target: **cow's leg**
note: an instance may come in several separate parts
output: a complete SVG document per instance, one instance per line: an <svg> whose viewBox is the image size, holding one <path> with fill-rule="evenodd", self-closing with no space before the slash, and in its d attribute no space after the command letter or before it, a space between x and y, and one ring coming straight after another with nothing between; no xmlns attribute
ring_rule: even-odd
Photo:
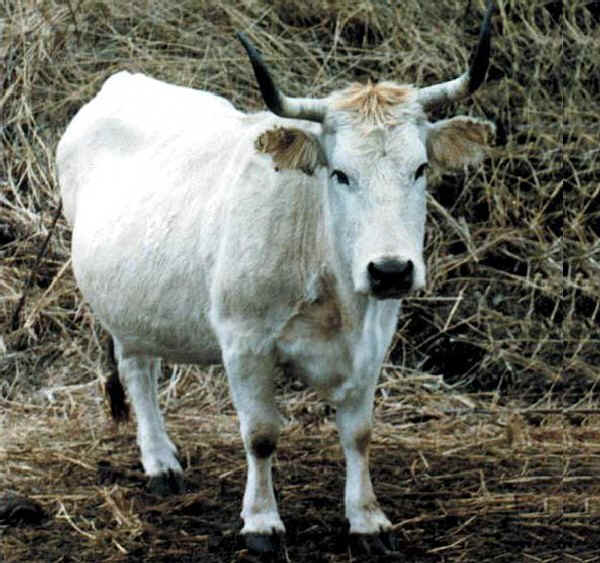
<svg viewBox="0 0 600 563"><path fill-rule="evenodd" d="M176 448L169 438L166 432L158 401L157 382L161 367L161 362L157 358L145 356L124 354L119 342L115 339L115 353L118 365L119 376L126 389L135 412L137 423L137 440L141 453L142 462L145 472L150 478L149 487L152 492L163 495L182 492L183 488L183 474L181 466L176 456L177 452Z"/></svg>
<svg viewBox="0 0 600 563"><path fill-rule="evenodd" d="M390 533L391 523L380 508L374 492L370 476L369 463L369 449L372 427L372 414L374 391L374 385L360 393L354 393L344 401L336 406L336 421L346 461L345 510L350 526L350 534L366 551L388 551L393 549L393 540Z"/></svg>
<svg viewBox="0 0 600 563"><path fill-rule="evenodd" d="M281 417L275 405L274 388L275 365L271 357L265 356L258 356L251 352L244 352L239 349L232 351L224 351L224 361L233 400L240 422L240 428L247 459L247 478L241 515L244 525L241 533L245 536L248 547L255 551L268 552L277 550L280 537L286 531L279 515L273 488L271 469L272 456L276 448L281 424Z"/></svg>

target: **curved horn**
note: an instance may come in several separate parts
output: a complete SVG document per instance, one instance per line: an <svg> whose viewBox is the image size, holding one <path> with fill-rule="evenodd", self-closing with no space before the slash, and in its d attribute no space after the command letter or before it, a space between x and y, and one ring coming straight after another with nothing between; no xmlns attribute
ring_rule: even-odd
<svg viewBox="0 0 600 563"><path fill-rule="evenodd" d="M248 55L264 100L268 108L274 113L282 117L310 120L310 121L323 122L327 108L327 103L323 100L304 98L293 98L285 96L277 87L267 67L259 53L246 36L239 31L236 35L244 47Z"/></svg>
<svg viewBox="0 0 600 563"><path fill-rule="evenodd" d="M484 80L489 64L491 18L495 9L494 0L488 0L487 10L481 28L478 45L469 70L457 78L446 82L420 89L418 95L418 101L425 107L435 106L444 102L457 100L470 95L481 85Z"/></svg>

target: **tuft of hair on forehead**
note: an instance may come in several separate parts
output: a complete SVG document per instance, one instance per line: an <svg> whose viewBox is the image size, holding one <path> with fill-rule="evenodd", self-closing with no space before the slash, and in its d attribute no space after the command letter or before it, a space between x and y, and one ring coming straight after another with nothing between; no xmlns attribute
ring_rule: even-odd
<svg viewBox="0 0 600 563"><path fill-rule="evenodd" d="M358 83L353 83L344 89L334 94L333 104L336 109L347 111L354 114L362 121L378 126L391 125L395 120L393 109L402 104L409 104L416 100L417 91L413 86L386 81L374 84L370 79L366 84Z"/></svg>

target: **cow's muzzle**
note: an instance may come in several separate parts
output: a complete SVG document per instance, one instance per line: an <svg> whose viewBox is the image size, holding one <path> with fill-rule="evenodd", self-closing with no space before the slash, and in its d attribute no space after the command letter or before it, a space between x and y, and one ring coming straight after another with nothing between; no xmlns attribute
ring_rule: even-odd
<svg viewBox="0 0 600 563"><path fill-rule="evenodd" d="M414 281L414 266L411 260L402 261L395 259L386 259L376 262L369 262L367 268L371 292L373 296L379 299L401 298L411 291Z"/></svg>

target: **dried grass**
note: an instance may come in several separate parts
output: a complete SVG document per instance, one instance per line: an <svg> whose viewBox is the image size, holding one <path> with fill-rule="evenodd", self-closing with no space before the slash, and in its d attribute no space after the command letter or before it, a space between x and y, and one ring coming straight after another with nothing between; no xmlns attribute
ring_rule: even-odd
<svg viewBox="0 0 600 563"><path fill-rule="evenodd" d="M600 305L598 94L599 23L589 0L566 3L548 1L497 0L501 11L494 22L493 57L488 82L471 100L437 111L435 119L461 113L490 117L498 122L500 144L486 165L467 175L431 176L427 236L428 290L407 301L377 395L373 466L379 498L398 529L405 561L498 561L600 561L600 359L597 327ZM76 289L69 263L70 227L60 218L14 332L10 321L58 205L53 150L67 122L113 72L124 69L142 71L171 82L216 91L246 110L263 108L249 63L232 34L245 30L261 50L283 89L290 95L323 95L354 80L389 79L425 85L452 77L466 67L484 3L459 1L390 3L322 2L143 2L2 0L0 7L0 375L0 485L40 501L52 518L39 528L0 529L0 559L8 561L174 561L251 561L236 539L245 468L237 425L222 371L171 365L160 387L170 433L180 447L191 491L163 502L145 494L132 425L118 431L108 421L100 387L107 373L102 332ZM343 545L342 505L343 464L330 410L296 382L281 382L282 408L289 418L275 465L283 518L288 524L289 560L357 561Z"/></svg>

